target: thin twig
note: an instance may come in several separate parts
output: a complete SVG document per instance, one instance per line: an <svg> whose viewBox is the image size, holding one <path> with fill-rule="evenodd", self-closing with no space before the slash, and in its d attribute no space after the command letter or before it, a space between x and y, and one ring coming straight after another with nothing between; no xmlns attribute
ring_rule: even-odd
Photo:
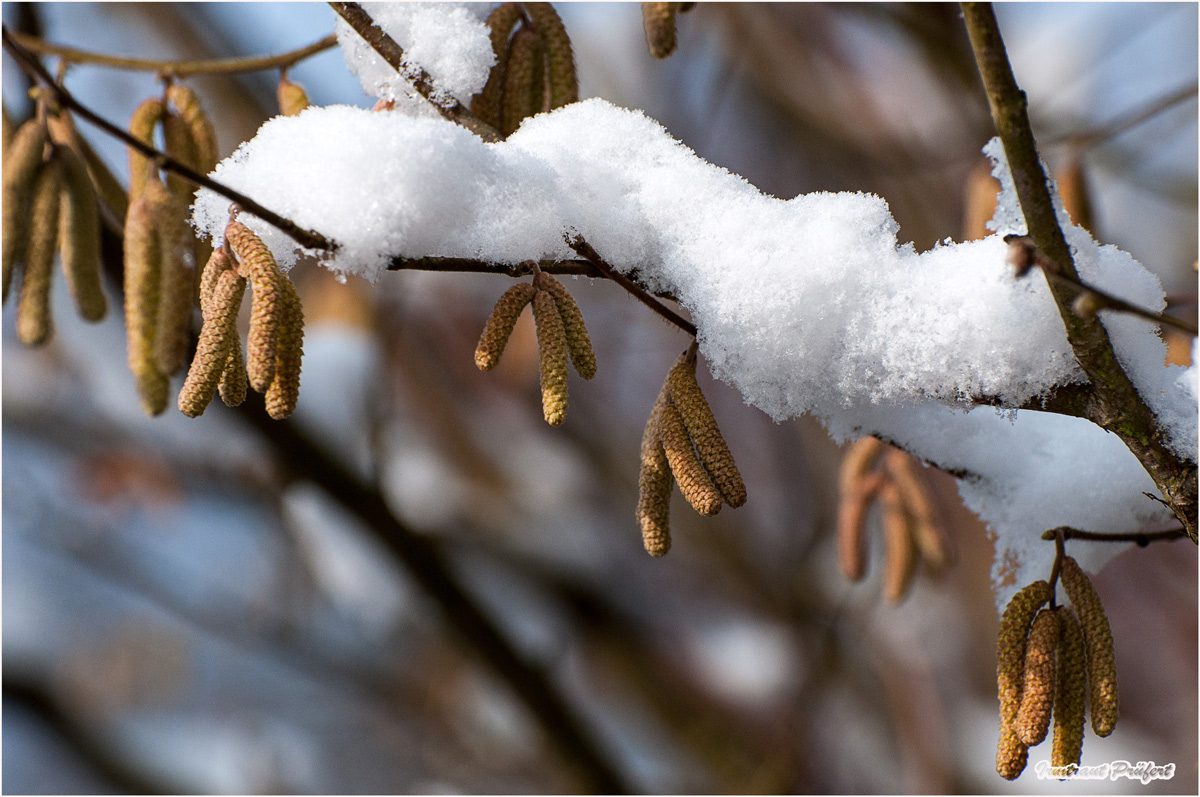
<svg viewBox="0 0 1200 797"><path fill-rule="evenodd" d="M1054 271L1045 257L1028 236L1007 235L1004 240L1012 247L1028 247L1033 251L1022 256L1031 255L1032 262L1042 268L1048 280L1055 280L1078 289L1077 297L1091 294L1095 299L1092 316L1095 310L1108 309L1127 313L1141 317L1158 324L1177 328L1194 336L1198 334L1196 326L1185 321L1166 314L1142 308L1096 287L1089 285L1074 277Z"/></svg>
<svg viewBox="0 0 1200 797"><path fill-rule="evenodd" d="M1159 541L1168 541L1186 538L1187 534L1183 528L1179 529L1151 532L1106 533L1086 531L1064 526L1045 531L1040 537L1044 540L1056 539L1060 536L1063 540L1076 539L1101 542L1124 543L1134 543L1141 547L1147 546L1150 542Z"/></svg>
<svg viewBox="0 0 1200 797"><path fill-rule="evenodd" d="M380 28L358 3L344 2L329 2L330 6L394 69L411 84L418 93L432 104L443 117L466 128L488 142L498 142L503 140L498 131L477 117L453 97L435 97L432 85L432 79L419 65L406 61L403 50L391 37Z"/></svg>
<svg viewBox="0 0 1200 797"><path fill-rule="evenodd" d="M664 305L647 291L602 259L590 245L579 236L575 236L567 241L573 250L603 273L607 277L618 283L645 305L667 320L694 337L698 334L695 325Z"/></svg>
<svg viewBox="0 0 1200 797"><path fill-rule="evenodd" d="M1163 431L1118 361L1103 324L1098 319L1078 317L1070 308L1079 290L1063 280L1048 278L1053 274L1079 281L1070 251L1056 217L1028 117L1026 97L1016 83L990 3L962 3L964 18L998 132L1003 144L1019 202L1031 239L1046 259L1043 269L1073 352L1089 380L1095 400L1089 403L1088 420L1118 435L1150 475L1191 538L1196 543L1198 498L1196 468L1167 447L1162 438Z"/></svg>
<svg viewBox="0 0 1200 797"><path fill-rule="evenodd" d="M158 168L174 173L198 185L209 189L240 205L242 209L262 219L291 237L304 247L329 252L336 252L337 244L315 231L303 229L293 222L269 210L251 198L233 190L198 173L166 154L132 136L127 132L99 116L74 98L61 84L55 81L33 54L18 44L5 26L3 30L3 45L27 74L39 81L54 93L58 102L89 122L153 160Z"/></svg>
<svg viewBox="0 0 1200 797"><path fill-rule="evenodd" d="M71 64L91 64L119 70L156 72L181 78L197 74L236 74L286 68L337 45L336 35L330 35L302 48L272 56L230 58L184 61L122 57L78 49L45 41L39 38L14 32L10 34L14 40L28 51L41 55L56 56Z"/></svg>
<svg viewBox="0 0 1200 797"><path fill-rule="evenodd" d="M1200 84L1193 82L1151 102L1141 109L1136 109L1116 119L1084 131L1060 135L1050 139L1047 143L1054 144L1068 143L1077 150L1094 147L1130 129L1179 104L1196 98Z"/></svg>

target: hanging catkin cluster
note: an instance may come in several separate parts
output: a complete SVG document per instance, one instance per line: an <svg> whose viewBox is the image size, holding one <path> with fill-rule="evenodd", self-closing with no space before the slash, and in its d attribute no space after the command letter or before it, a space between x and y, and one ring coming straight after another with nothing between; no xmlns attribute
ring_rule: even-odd
<svg viewBox="0 0 1200 797"><path fill-rule="evenodd" d="M637 517L642 531L644 547L652 556L662 556L670 549L669 508L672 483L677 482L683 495L698 513L708 516L715 515L724 503L735 508L746 503L746 489L726 443L696 379L695 351L693 347L681 355L673 365L652 409L642 440Z"/></svg>
<svg viewBox="0 0 1200 797"><path fill-rule="evenodd" d="M3 247L2 296L6 303L15 276L21 274L16 323L19 340L27 346L39 346L50 340L53 330L50 307L54 254L60 251L62 269L79 314L85 321L96 322L104 318L108 307L100 282L100 226L99 207L88 168L72 136L68 135L69 119L62 118L41 102L37 114L14 131L6 121L3 167Z"/></svg>
<svg viewBox="0 0 1200 797"><path fill-rule="evenodd" d="M213 252L202 274L200 292L203 325L195 355L178 398L179 411L193 418L203 413L219 389L223 401L231 407L241 403L246 395L247 386L264 393L267 412L274 420L288 417L298 401L303 337L303 313L297 292L259 237L238 221L230 221L226 228L224 245ZM251 317L245 359L237 329L237 317L247 285L252 289Z"/></svg>
<svg viewBox="0 0 1200 797"><path fill-rule="evenodd" d="M187 211L195 189L189 181L169 173L164 184L152 160L131 147L129 152L130 168L129 206L125 222L125 299L129 365L134 374L144 411L151 416L163 412L168 402L169 377L184 367L194 301L197 254L203 252L187 224ZM165 99L149 98L135 110L128 129L132 136L152 147L156 131L161 129L166 154L197 172L206 173L214 169L218 158L214 128L193 90L175 82L166 88Z"/></svg>
<svg viewBox="0 0 1200 797"><path fill-rule="evenodd" d="M912 457L873 437L864 437L850 447L842 461L839 480L840 496L837 531L839 560L843 574L851 581L861 580L866 574L866 520L870 505L878 499L881 509L886 552L883 576L883 595L887 601L894 603L902 599L910 588L919 559L934 570L943 568L953 560L953 552L948 534L938 519L929 491Z"/></svg>
<svg viewBox="0 0 1200 797"><path fill-rule="evenodd" d="M997 753L997 772L1009 781L1022 774L1028 759L1028 748L1043 742L1053 725L1051 765L1067 773L1080 762L1084 734L1086 690L1091 685L1092 728L1100 736L1108 736L1116 722L1117 702L1111 631L1091 582L1071 557L1063 557L1060 577L1074 607L1048 608L1053 592L1047 581L1037 581L1016 594L1005 609L999 626L997 674L1001 729Z"/></svg>
<svg viewBox="0 0 1200 797"><path fill-rule="evenodd" d="M516 130L524 118L578 101L578 85L571 42L559 15L549 3L521 3L507 2L493 10L487 20L496 61L485 87L471 101L471 111L506 137Z"/></svg>
<svg viewBox="0 0 1200 797"><path fill-rule="evenodd" d="M577 373L584 379L592 379L596 372L596 360L580 309L564 285L551 275L538 270L532 283L520 283L509 288L498 300L486 323L475 352L475 364L482 370L492 370L498 362L520 315L526 305L532 304L539 348L539 362L544 418L550 425L559 425L564 421L567 407L567 363L569 358Z"/></svg>
<svg viewBox="0 0 1200 797"><path fill-rule="evenodd" d="M676 14L685 13L693 7L695 3L669 2L641 2L645 33L650 54L656 59L664 59L673 53L676 47Z"/></svg>

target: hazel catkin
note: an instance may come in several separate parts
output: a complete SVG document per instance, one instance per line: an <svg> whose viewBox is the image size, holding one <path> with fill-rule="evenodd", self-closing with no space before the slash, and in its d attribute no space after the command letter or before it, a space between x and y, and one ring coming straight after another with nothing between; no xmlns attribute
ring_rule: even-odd
<svg viewBox="0 0 1200 797"><path fill-rule="evenodd" d="M1021 700L1017 715L1013 722L1013 728L1023 743L1029 746L1040 744L1047 734L1052 714L1055 692L1056 651L1060 633L1059 616L1054 610L1042 609L1032 622L1026 646Z"/></svg>
<svg viewBox="0 0 1200 797"><path fill-rule="evenodd" d="M6 150L3 162L2 188L3 194L0 200L0 211L4 217L0 244L2 248L3 300L7 300L13 277L18 265L23 265L27 254L30 224L28 205L38 174L42 167L44 150L47 139L45 127L35 118L26 121L17 129Z"/></svg>
<svg viewBox="0 0 1200 797"><path fill-rule="evenodd" d="M279 270L269 250L257 235L239 221L230 221L225 232L225 239L239 258L238 272L249 282L252 289L251 318L247 343L246 362L249 385L257 392L266 392L274 378L281 324L286 311L281 280L286 279Z"/></svg>
<svg viewBox="0 0 1200 797"><path fill-rule="evenodd" d="M736 509L746 502L746 489L728 446L720 432L712 412L696 380L694 357L674 365L668 375L672 401L679 411L701 462L725 502Z"/></svg>
<svg viewBox="0 0 1200 797"><path fill-rule="evenodd" d="M1039 609L1051 599L1052 591L1047 581L1038 580L1018 591L1009 602L1001 617L997 645L997 679L1001 721L1004 726L1012 725L1019 710L1023 684L1026 643L1030 626Z"/></svg>
<svg viewBox="0 0 1200 797"><path fill-rule="evenodd" d="M151 98L142 102L135 110L131 118L128 131L130 135L145 144L154 146L154 133L166 112L164 104L156 98ZM128 198L131 203L140 196L155 168L153 162L139 151L130 146L129 151L129 163L130 175Z"/></svg>
<svg viewBox="0 0 1200 797"><path fill-rule="evenodd" d="M1063 559L1060 576L1063 585L1078 615L1084 642L1090 697L1091 725L1097 736L1106 737L1111 733L1118 718L1118 700L1113 637L1107 617L1094 586L1073 558L1068 556Z"/></svg>
<svg viewBox="0 0 1200 797"><path fill-rule="evenodd" d="M655 59L664 59L673 53L676 47L676 14L681 4L676 2L641 2L645 34L650 53Z"/></svg>
<svg viewBox="0 0 1200 797"><path fill-rule="evenodd" d="M668 400L660 412L660 428L663 446L675 480L687 501L700 515L711 516L717 514L722 506L721 495L713 484L694 448L681 414L672 400Z"/></svg>
<svg viewBox="0 0 1200 797"><path fill-rule="evenodd" d="M501 126L500 110L509 50L509 38L513 29L522 19L520 4L513 2L505 2L493 9L486 20L491 44L496 61L489 73L488 79L482 90L472 98L470 106L472 113L491 126L499 130Z"/></svg>
<svg viewBox="0 0 1200 797"><path fill-rule="evenodd" d="M159 415L166 407L169 386L167 376L158 369L154 353L154 345L158 317L160 262L159 239L151 201L145 196L140 196L130 204L124 232L125 270L124 279L126 334L129 366L134 375L143 410L150 416Z"/></svg>
<svg viewBox="0 0 1200 797"><path fill-rule="evenodd" d="M514 35L510 45L504 80L504 85L500 110L500 134L505 137L511 135L520 125L523 120L543 110L540 98L544 87L545 58L541 38L527 27L521 27Z"/></svg>
<svg viewBox="0 0 1200 797"><path fill-rule="evenodd" d="M189 417L197 417L203 413L213 398L229 358L230 347L239 345L236 334L236 317L247 282L233 270L225 270L220 273L207 304L203 325L194 356L178 398L178 406L181 412Z"/></svg>
<svg viewBox="0 0 1200 797"><path fill-rule="evenodd" d="M669 525L669 510L673 477L661 437L661 412L669 400L669 389L664 385L657 398L644 431L640 452L641 464L639 475L639 497L636 514L642 534L644 549L652 556L658 557L667 553L671 544Z"/></svg>
<svg viewBox="0 0 1200 797"><path fill-rule="evenodd" d="M179 115L190 131L196 158L195 169L202 174L207 174L216 168L219 156L215 127L210 117L204 110L198 95L189 86L176 82L170 85L167 90L167 97L178 111Z"/></svg>
<svg viewBox="0 0 1200 797"><path fill-rule="evenodd" d="M536 288L549 291L554 297L562 318L572 364L579 375L584 379L591 379L595 376L597 367L595 355L581 311L568 289L555 277L540 270L533 281Z"/></svg>
<svg viewBox="0 0 1200 797"><path fill-rule="evenodd" d="M549 110L579 101L578 83L571 41L559 15L550 3L524 3L523 7L536 27L544 46L549 88Z"/></svg>
<svg viewBox="0 0 1200 797"><path fill-rule="evenodd" d="M295 409L299 395L303 337L303 314L298 294L290 280L283 278L281 283L284 306L278 345L274 377L265 394L265 406L269 416L277 421L289 416Z"/></svg>
<svg viewBox="0 0 1200 797"><path fill-rule="evenodd" d="M59 232L62 266L68 287L81 317L88 322L97 322L106 315L107 303L100 281L100 224L98 203L84 161L68 147L63 147L58 151L63 163L63 188L60 199Z"/></svg>
<svg viewBox="0 0 1200 797"><path fill-rule="evenodd" d="M1087 688L1086 659L1082 634L1077 616L1069 607L1060 607L1057 611L1059 615L1060 631L1056 670L1056 682L1053 715L1053 736L1051 756L1051 766L1058 768L1080 763L1084 736L1085 716L1085 696Z"/></svg>
<svg viewBox="0 0 1200 797"><path fill-rule="evenodd" d="M59 228L59 214L63 174L63 165L56 152L42 168L35 181L29 205L29 235L23 282L18 303L16 325L19 340L27 346L38 346L48 341L52 333L49 301L53 271L53 261L58 242Z"/></svg>
<svg viewBox="0 0 1200 797"><path fill-rule="evenodd" d="M894 482L888 481L880 489L880 500L882 511L882 524L885 541L885 560L883 570L883 596L886 601L893 604L899 602L908 591L916 570L917 554L912 531L913 520L903 501L900 491Z"/></svg>
<svg viewBox="0 0 1200 797"><path fill-rule="evenodd" d="M556 426L564 422L567 406L567 363L568 357L566 335L561 316L552 295L546 291L536 291L532 301L539 348L540 377L544 416L548 424Z"/></svg>
<svg viewBox="0 0 1200 797"><path fill-rule="evenodd" d="M532 300L537 290L531 283L519 283L512 286L499 298L486 322L475 352L475 363L480 370L489 371L496 367L521 313Z"/></svg>

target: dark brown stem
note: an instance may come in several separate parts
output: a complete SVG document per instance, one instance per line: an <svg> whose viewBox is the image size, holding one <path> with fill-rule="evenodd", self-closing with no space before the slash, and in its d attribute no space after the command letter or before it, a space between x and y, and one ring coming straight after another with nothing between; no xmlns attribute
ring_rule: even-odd
<svg viewBox="0 0 1200 797"><path fill-rule="evenodd" d="M448 120L461 125L488 142L497 142L503 140L498 131L478 118L454 98L440 99L434 97L431 77L417 65L405 60L403 49L373 21L358 3L344 2L330 2L329 4L385 61L403 77Z"/></svg>
<svg viewBox="0 0 1200 797"><path fill-rule="evenodd" d="M1060 527L1046 531L1041 535L1043 540L1058 539L1076 539L1100 542L1125 543L1134 543L1140 547L1144 547L1153 541L1168 541L1185 538L1187 536L1183 528L1179 529L1151 532L1107 533L1086 531L1067 527Z"/></svg>
<svg viewBox="0 0 1200 797"><path fill-rule="evenodd" d="M144 143L96 114L78 101L59 83L55 81L33 54L17 43L5 25L3 29L3 46L27 74L39 81L55 95L56 101L89 122L155 161L159 168L176 174L198 185L209 189L240 205L244 210L262 219L291 237L304 247L333 253L337 248L337 244L314 231L302 229L293 222L264 207L256 201L202 175L157 149Z"/></svg>
<svg viewBox="0 0 1200 797"><path fill-rule="evenodd" d="M1167 448L1156 420L1119 364L1103 325L1095 318L1081 318L1072 312L1071 305L1079 290L1074 285L1050 275L1080 280L1054 210L1028 118L1026 97L1015 81L990 3L963 3L964 17L993 115L1005 152L1029 236L1048 261L1042 266L1075 357L1091 383L1094 400L1088 403L1088 420L1119 436L1147 471L1194 543L1197 539L1197 469Z"/></svg>
<svg viewBox="0 0 1200 797"><path fill-rule="evenodd" d="M604 261L589 244L580 237L568 238L568 244L578 254L594 266L607 277L618 283L645 305L667 320L694 337L698 334L695 325L664 305L656 298L632 280Z"/></svg>

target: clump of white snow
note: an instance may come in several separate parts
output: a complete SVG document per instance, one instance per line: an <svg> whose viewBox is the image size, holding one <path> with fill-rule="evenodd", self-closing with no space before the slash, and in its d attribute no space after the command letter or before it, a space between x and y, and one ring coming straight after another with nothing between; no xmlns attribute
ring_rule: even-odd
<svg viewBox="0 0 1200 797"><path fill-rule="evenodd" d="M450 122L342 107L310 108L298 117L272 119L213 174L214 178L342 244L326 266L376 280L392 257L461 256L514 264L528 259L573 257L562 236L577 232L617 268L677 297L697 324L702 353L712 372L777 421L812 412L841 440L875 433L959 476L962 496L996 535L998 600L1002 603L1020 586L1048 575L1054 546L1039 539L1042 531L1064 524L1099 531L1128 531L1170 515L1142 492L1155 493L1154 483L1118 439L1086 421L1036 412L970 408L982 400L1013 408L1083 379L1044 279L1037 271L1018 280L1006 263L1002 233L1020 231L1023 224L999 146L990 146L1006 188L989 239L917 251L896 241L897 226L883 198L859 193L819 193L783 200L762 194L742 178L704 161L643 114L590 99L530 119L508 140L490 145ZM1181 384L1177 370L1164 367L1165 346L1148 323L1121 315L1101 313L1122 364L1168 431L1172 447L1190 460L1196 457L1195 376ZM1157 279L1124 252L1100 244L1062 217L1083 280L1149 308L1163 306ZM229 203L205 190L194 207L196 226L219 240ZM284 264L298 254L292 240L244 214ZM1098 567L1118 546L1071 544L1084 567Z"/></svg>
<svg viewBox="0 0 1200 797"><path fill-rule="evenodd" d="M484 86L495 59L486 25L479 19L476 9L461 3L375 2L361 5L380 28L404 50L406 67L423 69L433 80L434 97L444 102L452 97L464 103ZM385 99L397 99L415 93L408 81L393 69L339 16L335 30L347 65L359 78L367 95Z"/></svg>

